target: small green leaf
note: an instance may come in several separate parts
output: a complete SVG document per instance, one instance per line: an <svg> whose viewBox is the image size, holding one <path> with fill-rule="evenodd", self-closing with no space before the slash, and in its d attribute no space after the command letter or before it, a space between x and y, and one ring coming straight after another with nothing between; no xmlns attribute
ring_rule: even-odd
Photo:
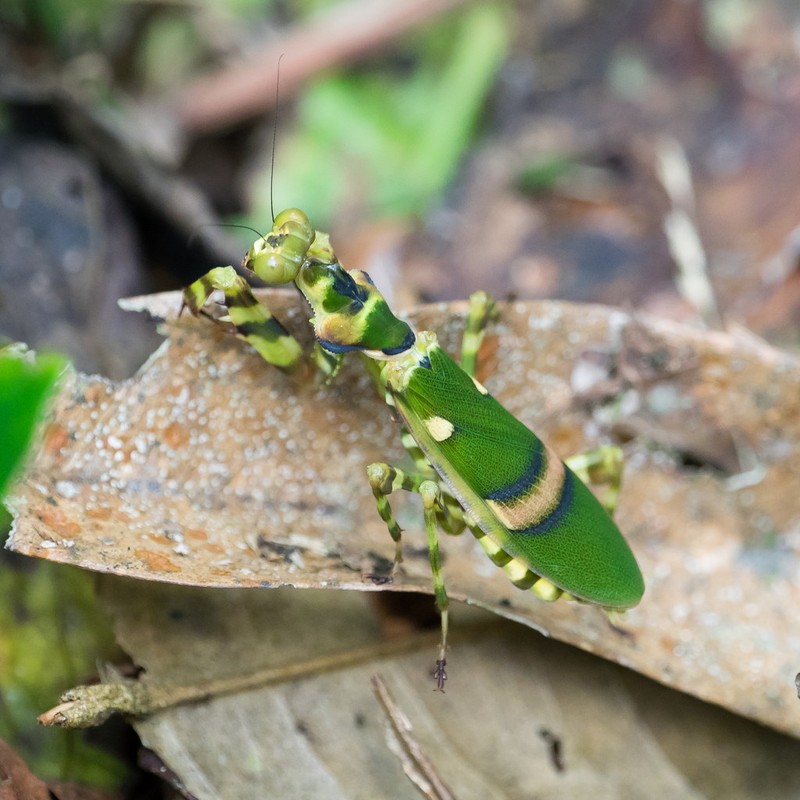
<svg viewBox="0 0 800 800"><path fill-rule="evenodd" d="M505 56L510 38L510 16L502 3L484 3L444 16L435 24L407 39L401 51L414 68L400 67L397 58L373 63L371 69L328 76L307 89L299 101L297 131L278 149L273 194L277 207L301 206L319 228L326 228L336 209L358 202L378 215L388 216L421 213L446 189L472 142L498 69ZM253 181L252 225L260 229L270 217L271 175L267 169Z"/></svg>
<svg viewBox="0 0 800 800"><path fill-rule="evenodd" d="M4 443L0 450L0 498L3 497L12 476L22 459L28 447L45 401L66 363L62 357L55 355L41 355L31 362L24 354L8 349L0 351L0 440Z"/></svg>
<svg viewBox="0 0 800 800"><path fill-rule="evenodd" d="M537 197L553 189L560 181L571 173L575 166L574 160L563 154L554 154L531 163L522 169L515 180L516 187L523 193L532 197Z"/></svg>

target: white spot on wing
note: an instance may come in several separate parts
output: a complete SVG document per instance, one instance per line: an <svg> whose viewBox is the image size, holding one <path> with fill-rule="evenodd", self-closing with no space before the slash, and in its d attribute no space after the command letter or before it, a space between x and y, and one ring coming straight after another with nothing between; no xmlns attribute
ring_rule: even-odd
<svg viewBox="0 0 800 800"><path fill-rule="evenodd" d="M487 395L488 391L476 378L472 377L472 381L479 392L483 395Z"/></svg>
<svg viewBox="0 0 800 800"><path fill-rule="evenodd" d="M454 428L453 423L439 416L434 416L425 420L424 423L429 433L436 442L441 442L447 439L452 435Z"/></svg>

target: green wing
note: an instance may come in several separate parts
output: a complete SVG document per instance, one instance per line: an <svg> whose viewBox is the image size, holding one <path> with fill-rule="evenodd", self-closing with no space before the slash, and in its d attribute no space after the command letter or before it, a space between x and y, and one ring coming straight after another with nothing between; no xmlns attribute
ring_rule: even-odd
<svg viewBox="0 0 800 800"><path fill-rule="evenodd" d="M497 544L535 572L576 597L610 608L629 608L639 603L645 587L638 565L621 532L588 488L542 441L458 367L437 344L428 350L427 357L411 370L403 390L389 390L396 407L419 446L455 496L480 526Z"/></svg>

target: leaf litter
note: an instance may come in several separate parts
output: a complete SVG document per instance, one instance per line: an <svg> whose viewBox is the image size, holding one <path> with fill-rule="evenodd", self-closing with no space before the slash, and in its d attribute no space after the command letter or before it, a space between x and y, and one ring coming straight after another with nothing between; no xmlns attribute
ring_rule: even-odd
<svg viewBox="0 0 800 800"><path fill-rule="evenodd" d="M596 306L541 302L507 304L487 346L489 371L480 378L504 404L566 456L605 440L626 440L626 468L618 520L642 565L648 589L642 603L611 626L596 608L564 603L549 605L513 588L467 535L444 541L446 579L451 598L477 605L636 670L663 683L795 735L799 734L794 677L800 667L800 639L793 621L799 593L800 499L797 494L800 423L797 412L800 366L797 359L744 334L710 332ZM363 469L372 460L403 461L396 425L354 358L330 388L302 385L264 364L249 348L200 320L177 318L177 293L128 301L128 306L163 318L167 340L133 379L119 384L76 374L64 385L43 445L12 494L16 522L8 546L21 553L138 579L210 587L293 587L431 592L419 507L412 500L398 504L398 516L407 533L405 567L393 584L378 586L362 577L391 558L392 544L376 512ZM419 308L412 317L417 326L438 330L446 347L455 353L463 321L463 303ZM302 309L290 294L270 292L270 303L300 336L308 337Z"/></svg>

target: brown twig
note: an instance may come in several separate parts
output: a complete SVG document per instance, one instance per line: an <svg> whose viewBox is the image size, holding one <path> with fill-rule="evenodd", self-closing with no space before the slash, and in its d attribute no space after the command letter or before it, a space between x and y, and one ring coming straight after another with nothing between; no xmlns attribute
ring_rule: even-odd
<svg viewBox="0 0 800 800"><path fill-rule="evenodd" d="M390 734L390 747L400 759L405 773L429 800L455 800L453 793L438 773L430 759L412 733L412 727L408 719L394 700L381 676L375 675L371 680L373 691L386 717Z"/></svg>
<svg viewBox="0 0 800 800"><path fill-rule="evenodd" d="M266 43L258 57L226 68L201 78L192 84L178 101L179 116L185 129L192 132L215 130L267 111L273 107L278 64L281 55L285 55L281 69L281 93L283 97L290 95L307 79L320 71L364 55L377 49L386 42L415 27L428 19L460 4L464 0L351 0L316 16L277 41Z"/></svg>

